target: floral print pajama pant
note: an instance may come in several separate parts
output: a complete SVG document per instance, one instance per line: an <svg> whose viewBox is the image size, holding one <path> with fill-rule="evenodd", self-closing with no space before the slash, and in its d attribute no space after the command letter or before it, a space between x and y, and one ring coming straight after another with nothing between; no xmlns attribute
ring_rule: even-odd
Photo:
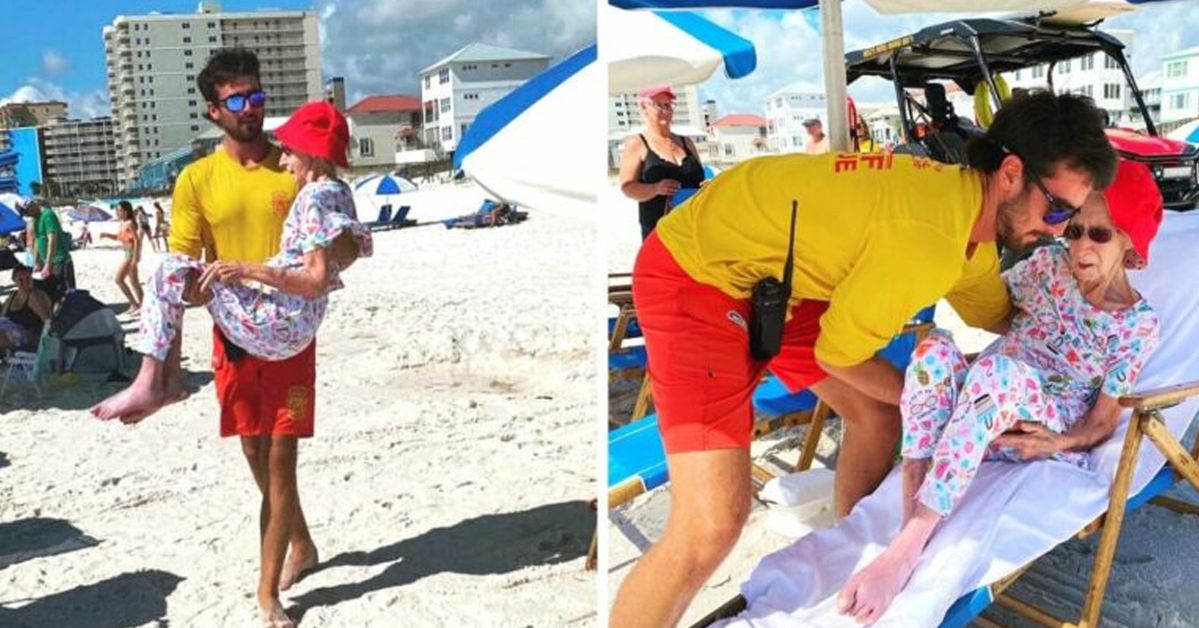
<svg viewBox="0 0 1199 628"><path fill-rule="evenodd" d="M986 353L970 365L948 335L935 331L916 347L905 376L905 384L900 405L903 422L902 456L906 459L931 459L929 471L916 496L918 501L946 518L952 512L970 485L983 459L1019 461L1012 451L992 445L994 439L1023 421L1039 422L1058 434L1064 432L1071 421L1055 398L1044 391L1044 379L1040 371L1020 360L998 353ZM1086 456L1078 453L1061 453L1054 458L1085 466Z"/></svg>
<svg viewBox="0 0 1199 628"><path fill-rule="evenodd" d="M230 341L260 359L274 361L283 360L298 354L312 342L325 313L327 297L308 299L276 291L266 291L239 284L229 285L215 282L212 286L213 297L206 306L217 325ZM182 296L189 276L198 280L206 265L194 259L178 255L168 255L146 286L144 302L141 310L139 351L160 361L165 360L172 341L179 331L185 307Z"/></svg>

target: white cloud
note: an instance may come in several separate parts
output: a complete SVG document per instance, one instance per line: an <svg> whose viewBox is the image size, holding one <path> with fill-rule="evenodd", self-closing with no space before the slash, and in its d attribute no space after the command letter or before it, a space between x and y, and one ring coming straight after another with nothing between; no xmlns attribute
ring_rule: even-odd
<svg viewBox="0 0 1199 628"><path fill-rule="evenodd" d="M317 0L314 9L319 16L322 34L322 71L326 77L343 76L352 101L369 94L396 93L420 95L418 71L474 41L546 54L557 60L595 41L595 5L589 2L552 0L508 0L485 3L457 0L430 2L426 0L360 0L356 2Z"/></svg>
<svg viewBox="0 0 1199 628"><path fill-rule="evenodd" d="M752 41L757 51L758 68L747 77L733 81L719 75L700 86L702 95L717 101L721 113L763 113L765 100L769 94L795 83L811 87L813 91L823 92L822 45L820 37L811 29L798 11L779 12L712 10L703 12L706 17ZM1107 22L1100 28L1134 29L1138 32L1133 44L1132 67L1138 76L1160 67L1163 54L1199 44L1199 13L1189 1L1150 6ZM963 14L879 14L862 0L848 0L842 4L845 50L850 51L874 45L930 25L958 18ZM890 83L879 79L863 79L850 86L850 93L857 101L893 101L894 93Z"/></svg>
<svg viewBox="0 0 1199 628"><path fill-rule="evenodd" d="M68 103L67 113L69 117L86 119L98 116L110 115L111 108L107 91L102 89L86 92L70 92L51 82L37 78L30 78L7 97L0 97L0 105L12 102L31 102L56 100Z"/></svg>
<svg viewBox="0 0 1199 628"><path fill-rule="evenodd" d="M54 76L62 73L69 69L70 64L69 60L58 51L52 48L48 48L43 52L42 59L42 69L48 76Z"/></svg>

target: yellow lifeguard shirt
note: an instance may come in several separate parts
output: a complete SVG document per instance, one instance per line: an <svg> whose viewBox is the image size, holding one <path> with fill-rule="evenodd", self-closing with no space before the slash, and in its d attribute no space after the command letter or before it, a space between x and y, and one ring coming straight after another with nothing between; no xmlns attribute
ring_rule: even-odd
<svg viewBox="0 0 1199 628"><path fill-rule="evenodd" d="M829 301L815 348L817 358L833 366L853 366L871 358L920 310L946 297L965 323L986 329L1003 321L1012 305L1000 276L997 247L981 242L967 259L968 237L981 210L981 180L976 172L909 155L832 153L823 155L792 154L751 159L725 171L657 224L657 235L680 266L696 281L716 287L736 299L748 298L754 284L766 276L782 277L787 250L792 199L798 201L792 304L804 299Z"/></svg>
<svg viewBox="0 0 1199 628"><path fill-rule="evenodd" d="M252 263L263 263L278 251L284 223L297 192L295 179L279 165L280 151L274 146L266 159L258 165L247 167L234 160L221 146L213 153L187 166L176 180L172 202L169 244L170 251L199 259L204 252L204 259Z"/></svg>

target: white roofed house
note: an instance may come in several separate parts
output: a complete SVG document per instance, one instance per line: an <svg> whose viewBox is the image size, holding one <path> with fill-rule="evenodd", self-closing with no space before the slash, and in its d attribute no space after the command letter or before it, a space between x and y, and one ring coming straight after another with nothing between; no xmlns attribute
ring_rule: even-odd
<svg viewBox="0 0 1199 628"><path fill-rule="evenodd" d="M475 42L420 71L424 140L425 147L438 149L443 156L452 153L480 110L500 99L549 66L550 59L547 55Z"/></svg>

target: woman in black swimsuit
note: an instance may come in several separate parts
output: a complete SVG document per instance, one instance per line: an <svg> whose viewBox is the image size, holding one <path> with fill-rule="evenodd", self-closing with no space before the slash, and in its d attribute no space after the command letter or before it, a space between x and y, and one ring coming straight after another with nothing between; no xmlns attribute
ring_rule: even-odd
<svg viewBox="0 0 1199 628"><path fill-rule="evenodd" d="M33 284L31 268L19 265L12 270L12 277L17 289L6 301L0 311L0 349L29 349L35 347L45 324L50 318L52 310L50 298Z"/></svg>
<svg viewBox="0 0 1199 628"><path fill-rule="evenodd" d="M669 87L658 87L640 91L638 101L646 126L645 132L627 140L621 157L620 178L621 190L626 196L639 202L639 217L643 241L670 208L670 200L680 188L698 188L704 179L704 171L693 141L670 132L676 96Z"/></svg>

